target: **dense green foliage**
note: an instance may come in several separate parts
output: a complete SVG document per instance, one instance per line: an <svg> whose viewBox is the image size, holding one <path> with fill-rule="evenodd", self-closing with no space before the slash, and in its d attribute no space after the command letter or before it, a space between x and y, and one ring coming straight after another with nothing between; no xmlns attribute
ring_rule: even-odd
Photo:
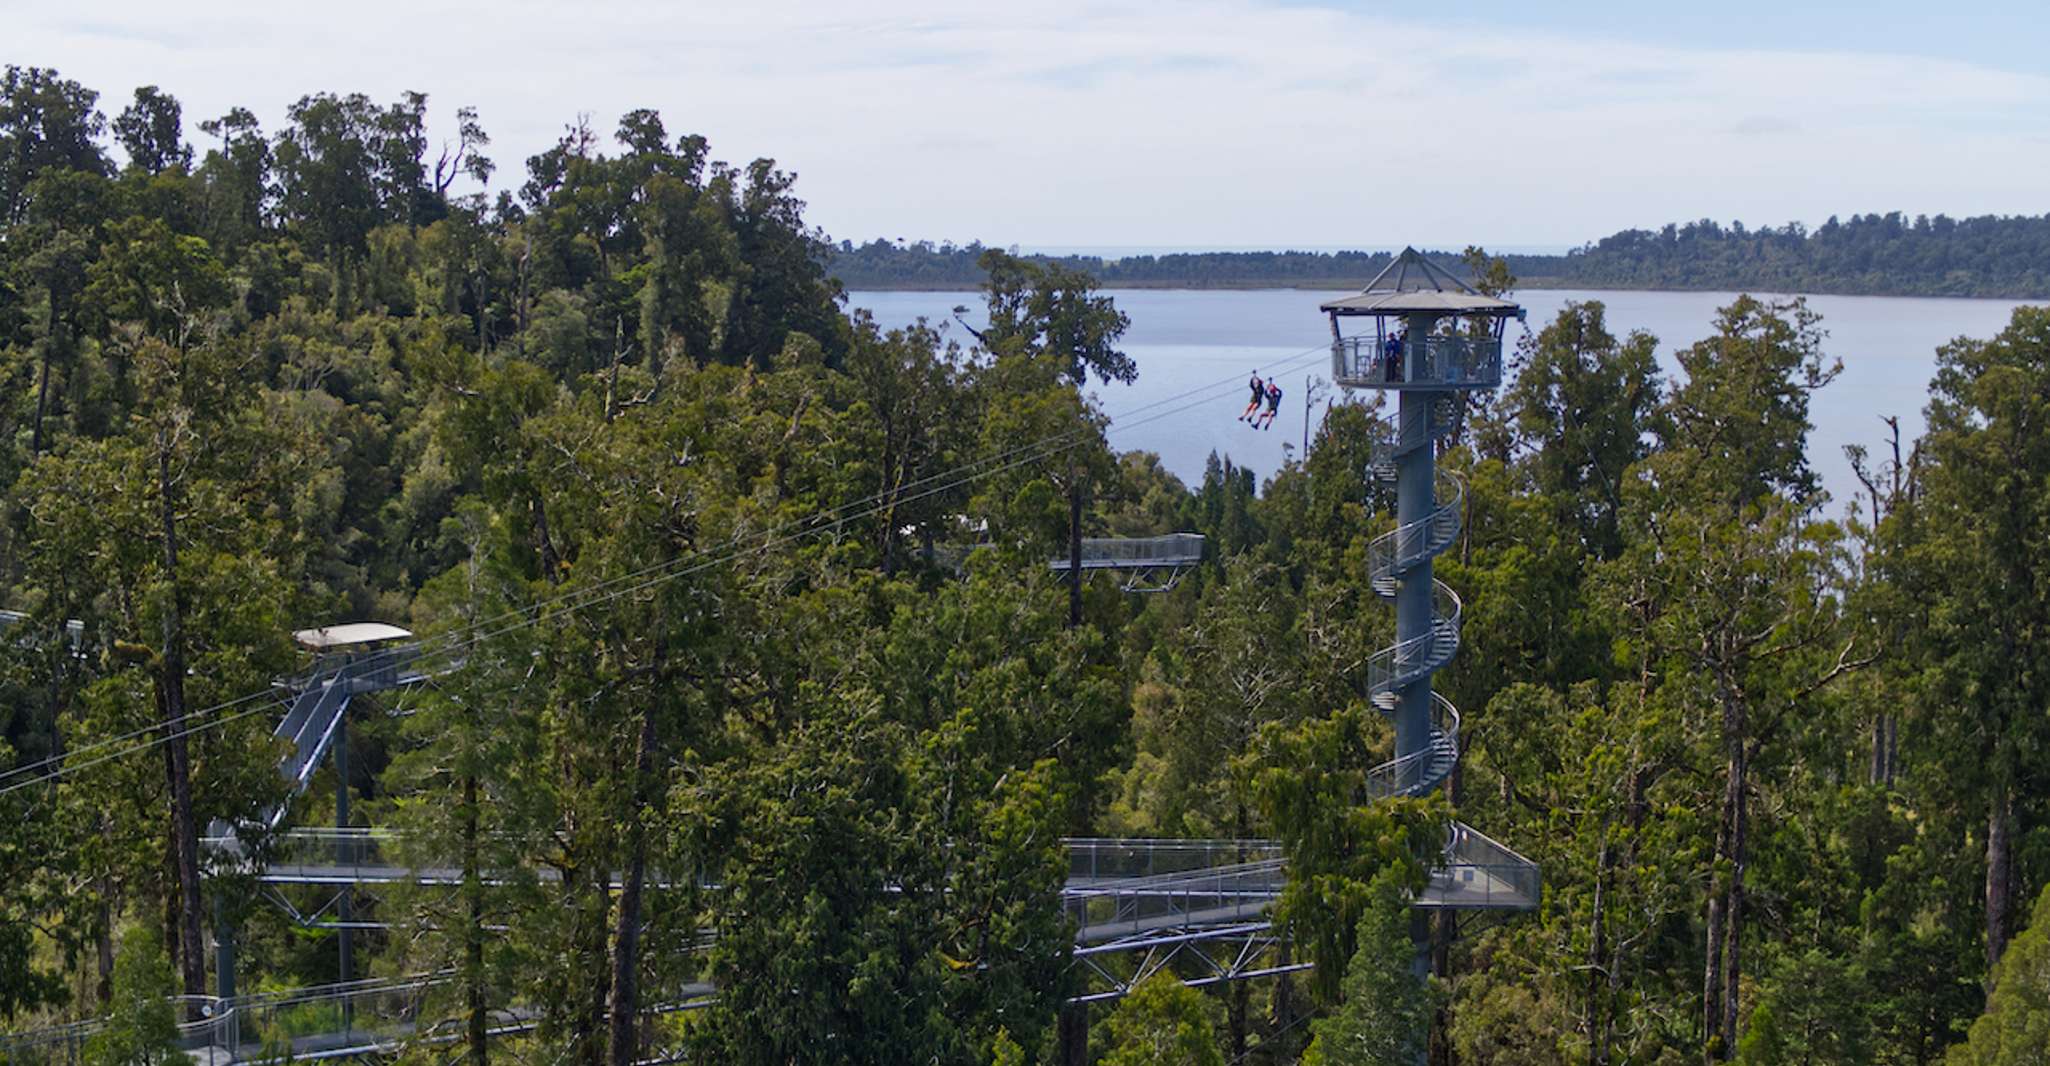
<svg viewBox="0 0 2050 1066"><path fill-rule="evenodd" d="M122 937L112 976L112 994L107 1006L109 1024L89 1040L83 1050L83 1061L90 1066L155 1066L182 1058L175 1045L177 1035L176 1010L169 998L176 986L162 942L153 926L138 925Z"/></svg>
<svg viewBox="0 0 2050 1066"><path fill-rule="evenodd" d="M233 931L244 992L334 981L341 938L322 890L256 887L197 843L218 819L267 859L301 845L260 829L261 812L290 801L286 825L322 825L339 789L387 861L437 871L433 882L356 890L353 977L432 974L403 1009L460 1048L413 1042L394 1059L622 1063L665 1054L732 1063L1047 1062L1089 1048L1113 1061L1280 1062L1406 1058L1425 1010L1441 1062L1937 1062L2037 1030L2043 918L2020 936L2018 907L2050 884L2050 743L2046 743L2050 314L2023 310L2003 334L1943 350L1925 440L1861 465L1871 493L1837 521L1807 462L1810 399L1835 376L1818 319L1799 301L1735 300L1663 376L1649 336L1617 333L1599 303L1572 304L1521 348L1510 388L1474 403L1442 462L1467 484L1465 533L1437 570L1466 599L1466 643L1437 684L1464 713L1464 762L1444 794L1388 802L1368 788L1393 739L1366 697L1365 659L1392 637L1393 615L1366 582L1366 545L1392 521L1367 461L1389 430L1378 401L1335 405L1307 453L1264 479L1220 456L1191 488L1144 454L1118 454L1083 382L1131 379L1123 314L1083 271L981 251L991 328L968 339L849 316L788 176L766 160L735 168L638 110L607 140L581 122L499 192L480 116L459 110L451 144L429 149L425 97L307 96L268 134L242 109L201 124L213 144L186 147L177 100L147 87L109 124L92 92L49 71L8 69L0 99L0 604L26 615L0 632L0 1000L9 1029L113 1015L102 1048L156 1048L161 987L210 992L216 940ZM1290 864L1270 967L1311 972L1185 988L1217 971L1189 955L1090 1021L1067 1000L1142 972L1137 958L1075 955L1064 836L1273 839ZM367 617L423 633L434 684L351 703L346 778L327 762L297 800L279 778L273 682L311 665L291 630ZM1400 896L1425 884L1454 816L1544 864L1545 898L1534 915L1431 918L1438 995L1397 980L1412 956ZM1202 532L1214 554L1168 595L1132 597L1103 575L1064 589L1046 565L1073 536ZM339 1026L315 1007L250 1013L253 1036L278 1041ZM1514 265L1474 256L1494 288Z"/></svg>
<svg viewBox="0 0 2050 1066"><path fill-rule="evenodd" d="M1360 918L1356 934L1357 946L1341 984L1342 1003L1315 1024L1315 1036L1303 1057L1304 1066L1402 1066L1416 1062L1427 1050L1431 1008L1429 985L1418 981L1413 970L1417 950L1411 939L1404 887L1392 874L1379 875L1370 885L1370 900Z"/></svg>
<svg viewBox="0 0 2050 1066"><path fill-rule="evenodd" d="M1225 1061L1216 1041L1212 1002L1171 975L1163 972L1139 984L1128 996L1124 997L1103 1024L1107 1052L1098 1060L1102 1066L1224 1066Z"/></svg>
<svg viewBox="0 0 2050 1066"><path fill-rule="evenodd" d="M1955 219L1894 213L1831 218L1813 231L1798 223L1749 230L1739 221L1725 226L1710 220L1619 232L1559 255L1512 254L1501 257L1530 287L2043 298L2050 293L2050 215ZM1066 269L1085 271L1112 288L1358 288L1391 261L1390 252L1261 251L1144 254L1109 258L1096 256L1026 257ZM981 244L874 241L859 245L845 241L832 248L831 274L850 289L974 289L985 280ZM1449 265L1458 257L1433 253Z"/></svg>
<svg viewBox="0 0 2050 1066"><path fill-rule="evenodd" d="M1985 1014L1972 1024L1967 1041L1952 1050L1947 1061L1953 1066L2039 1066L2050 1061L2050 889L2038 898L2028 929L2015 939L1994 973L1994 989Z"/></svg>

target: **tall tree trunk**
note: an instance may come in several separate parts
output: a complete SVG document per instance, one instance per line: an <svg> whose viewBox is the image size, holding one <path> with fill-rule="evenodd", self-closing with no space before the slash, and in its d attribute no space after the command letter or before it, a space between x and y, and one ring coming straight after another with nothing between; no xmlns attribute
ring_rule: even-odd
<svg viewBox="0 0 2050 1066"><path fill-rule="evenodd" d="M181 952L180 917L177 865L177 851L174 840L167 837L164 842L163 867L161 874L161 931L168 958L174 969L179 967ZM170 779L170 755L167 747L164 755L167 786Z"/></svg>
<svg viewBox="0 0 2050 1066"><path fill-rule="evenodd" d="M73 297L70 284L57 284L53 277L49 292L49 315L38 375L37 397L31 439L31 457L39 456L45 447L44 421L48 408L49 383L52 361L67 354L70 347Z"/></svg>
<svg viewBox="0 0 2050 1066"><path fill-rule="evenodd" d="M552 585L559 584L561 576L561 561L553 543L544 498L537 492L530 501L531 530L538 562L542 569L542 577Z"/></svg>
<svg viewBox="0 0 2050 1066"><path fill-rule="evenodd" d="M1886 720L1886 774L1883 783L1890 788L1895 784L1900 764L1898 738L1900 719L1898 715L1889 714Z"/></svg>
<svg viewBox="0 0 2050 1066"><path fill-rule="evenodd" d="M1590 943L1582 1024L1589 1046L1589 1063L1607 1064L1608 1048L1604 985L1612 970L1607 957L1608 952L1606 911L1608 882L1614 862L1615 849L1605 825L1595 874L1590 921Z"/></svg>
<svg viewBox="0 0 2050 1066"><path fill-rule="evenodd" d="M484 971L484 892L479 859L478 783L475 773L466 773L463 779L463 889L466 905L465 942L465 985L466 1037L473 1066L486 1066L488 1059L488 1008Z"/></svg>
<svg viewBox="0 0 2050 1066"><path fill-rule="evenodd" d="M43 449L43 426L47 405L51 357L50 350L54 342L54 338L46 338L39 368L37 396L32 430L31 457L39 456Z"/></svg>
<svg viewBox="0 0 2050 1066"><path fill-rule="evenodd" d="M1987 977L1989 991L1994 979L1994 971L2007 946L2011 924L2012 844L2012 804L2007 783L2001 780L1995 787L1989 805L1985 868L1985 902Z"/></svg>
<svg viewBox="0 0 2050 1066"><path fill-rule="evenodd" d="M159 679L163 719L168 739L172 834L180 903L179 942L183 989L188 997L205 995L205 962L201 934L201 909L196 829L192 801L184 683L186 670L175 507L170 462L171 442L167 435L158 442L158 480L164 576L170 590L163 611Z"/></svg>
<svg viewBox="0 0 2050 1066"><path fill-rule="evenodd" d="M615 339L607 372L604 408L604 420L609 423L613 420L617 412L617 376L623 348L623 319L615 318Z"/></svg>
<svg viewBox="0 0 2050 1066"><path fill-rule="evenodd" d="M1881 712L1875 716L1872 725L1869 777L1870 783L1888 788L1894 784L1897 768L1897 744L1898 716L1888 712Z"/></svg>
<svg viewBox="0 0 2050 1066"><path fill-rule="evenodd" d="M1295 993L1292 974L1282 973L1275 978L1276 982L1269 1009L1268 1041L1273 1041L1290 1031L1296 1020ZM1277 946L1277 960L1280 967L1287 967L1293 961L1290 941L1282 940Z"/></svg>
<svg viewBox="0 0 2050 1066"><path fill-rule="evenodd" d="M1703 981L1703 1038L1709 1061L1721 1058L1718 1047L1721 1014L1720 999L1724 985L1721 972L1724 936L1723 921L1724 898L1722 886L1718 877L1708 900L1705 928L1705 969Z"/></svg>
<svg viewBox="0 0 2050 1066"><path fill-rule="evenodd" d="M654 714L643 712L635 759L632 798L634 807L628 823L628 867L620 895L612 961L609 1041L611 1066L632 1066L638 1055L638 969L647 851L647 809L655 743Z"/></svg>
<svg viewBox="0 0 2050 1066"><path fill-rule="evenodd" d="M96 886L99 899L95 935L96 961L97 965L96 1002L104 1008L110 1003L114 952L112 931L114 918L111 902L111 887L103 876Z"/></svg>
<svg viewBox="0 0 2050 1066"><path fill-rule="evenodd" d="M477 338L479 355L483 356L489 353L487 300L485 277L481 272L474 276L473 292L476 300L477 320Z"/></svg>
<svg viewBox="0 0 2050 1066"><path fill-rule="evenodd" d="M517 320L516 356L522 360L526 359L526 336L529 325L530 284L532 245L531 232L523 232L524 244L519 263L519 286Z"/></svg>
<svg viewBox="0 0 2050 1066"><path fill-rule="evenodd" d="M1738 1029L1739 987L1742 969L1741 960L1742 934L1748 854L1748 766L1750 753L1740 747L1730 771L1729 795L1726 801L1730 805L1733 836L1730 856L1731 874L1725 905L1725 951L1722 1030L1725 1058L1734 1052Z"/></svg>
<svg viewBox="0 0 2050 1066"><path fill-rule="evenodd" d="M1089 1006L1085 1003L1068 1003L1061 1006L1057 1017L1056 1048L1055 1063L1059 1066L1089 1066Z"/></svg>
<svg viewBox="0 0 2050 1066"><path fill-rule="evenodd" d="M610 898L606 871L581 869L565 871L565 893L575 922L570 950L576 961L572 971L588 981L587 987L574 989L576 998L568 1027L572 1061L582 1066L605 1066L606 1050L603 1036L610 993L610 974L608 944Z"/></svg>
<svg viewBox="0 0 2050 1066"><path fill-rule="evenodd" d="M1248 1037L1249 993L1248 982L1244 980L1230 981L1227 998L1228 1048L1228 1061L1236 1062L1244 1060L1247 1050Z"/></svg>
<svg viewBox="0 0 2050 1066"><path fill-rule="evenodd" d="M1626 872L1635 869L1639 858L1643 827L1649 813L1648 788L1657 775L1657 767L1640 764L1631 771L1624 821L1627 833L1626 842L1618 868ZM1601 1028L1601 1047L1605 1062L1612 1056L1617 1020L1615 1005L1621 1000L1621 989L1625 979L1626 959L1613 943L1606 952L1608 957L1607 994Z"/></svg>
<svg viewBox="0 0 2050 1066"><path fill-rule="evenodd" d="M1740 946L1746 839L1746 801L1748 790L1748 710L1740 690L1726 675L1721 682L1722 735L1726 753L1725 787L1713 858L1724 870L1713 879L1707 919L1704 985L1704 1040L1710 1060L1727 1060L1734 1051L1741 961Z"/></svg>

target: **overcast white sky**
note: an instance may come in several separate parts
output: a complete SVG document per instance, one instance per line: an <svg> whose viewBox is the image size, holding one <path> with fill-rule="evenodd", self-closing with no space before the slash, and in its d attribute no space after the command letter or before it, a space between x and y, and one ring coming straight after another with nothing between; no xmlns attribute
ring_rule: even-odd
<svg viewBox="0 0 2050 1066"><path fill-rule="evenodd" d="M1557 5L1480 0L1443 15L1414 5L1276 3L1269 0L1046 0L998 5L791 0L709 3L271 3L0 0L0 61L57 68L101 92L110 116L139 84L158 84L184 101L188 123L246 105L274 131L290 101L312 91L427 92L441 131L461 104L479 106L506 184L581 111L605 132L631 107L659 108L673 133L700 132L731 162L767 154L798 174L811 219L837 238L925 237L1035 246L1567 246L1626 227L1705 217L1756 225L1866 211L2039 214L2050 210L2050 39L2039 4L1914 5L1878 0L1836 14L1825 5L1733 0L1678 14L1623 0Z"/></svg>

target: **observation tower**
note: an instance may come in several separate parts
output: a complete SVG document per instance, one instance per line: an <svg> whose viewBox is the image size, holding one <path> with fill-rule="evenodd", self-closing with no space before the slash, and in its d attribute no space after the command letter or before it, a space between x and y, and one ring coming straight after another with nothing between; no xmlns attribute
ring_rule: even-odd
<svg viewBox="0 0 2050 1066"><path fill-rule="evenodd" d="M1374 653L1368 661L1368 694L1373 705L1393 719L1396 735L1395 760L1371 770L1372 790L1377 795L1426 795L1446 782L1458 758L1459 711L1431 689L1433 674L1455 657L1461 637L1461 600L1454 590L1433 576L1433 560L1458 540L1463 516L1463 486L1454 474L1436 469L1436 451L1459 427L1470 391L1499 388L1503 374L1502 339L1508 320L1524 318L1518 304L1479 292L1408 247L1362 291L1321 305L1330 320L1334 381L1348 390L1377 389L1398 394L1395 443L1375 450L1370 475L1396 487L1397 527L1372 541L1368 554L1369 582L1375 594L1394 603L1397 625L1395 643ZM1485 880L1488 891L1473 892L1480 885L1448 882L1442 871L1418 906L1525 909L1537 903L1537 872L1533 864L1456 822L1446 859L1460 881Z"/></svg>

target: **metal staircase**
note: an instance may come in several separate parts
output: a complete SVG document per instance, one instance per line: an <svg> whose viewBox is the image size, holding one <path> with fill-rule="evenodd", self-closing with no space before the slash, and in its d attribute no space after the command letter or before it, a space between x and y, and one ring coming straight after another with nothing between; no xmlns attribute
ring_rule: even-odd
<svg viewBox="0 0 2050 1066"><path fill-rule="evenodd" d="M1426 514L1377 536L1368 544L1367 559L1369 587L1382 599L1394 602L1405 579L1427 573L1429 563L1456 543L1463 529L1465 484L1450 471L1436 470L1432 502ZM1368 697L1373 706L1384 714L1395 715L1404 690L1427 680L1456 656L1460 645L1463 602L1450 586L1432 576L1430 623L1423 633L1388 645L1371 654L1366 663ZM1427 794L1450 776L1458 757L1459 712L1443 697L1432 691L1429 730L1424 746L1370 770L1370 787L1375 797ZM1378 448L1369 462L1369 475L1378 482L1396 483L1401 457L1419 448L1434 448L1454 431L1464 404L1448 394L1436 398L1427 410L1426 433L1411 435L1411 440Z"/></svg>
<svg viewBox="0 0 2050 1066"><path fill-rule="evenodd" d="M1431 687L1433 674L1453 661L1461 644L1462 603L1457 593L1433 574L1433 561L1457 543L1463 530L1465 499L1462 481L1436 466L1440 447L1457 436L1473 390L1499 388L1503 377L1502 337L1507 321L1523 319L1522 307L1479 291L1407 248L1359 293L1321 304L1330 321L1334 382L1344 388L1395 393L1397 424L1367 462L1368 477L1395 490L1397 525L1369 542L1366 581L1376 596L1391 603L1397 615L1396 640L1367 658L1366 687L1370 704L1394 721L1397 757L1369 771L1370 792L1377 797L1426 795L1451 778L1459 756L1460 713ZM1539 871L1533 863L1460 823L1454 823L1446 855L1487 855L1488 879L1472 879L1456 864L1442 869L1416 904L1488 909L1528 909L1540 899ZM1347 337L1342 321L1372 328Z"/></svg>

